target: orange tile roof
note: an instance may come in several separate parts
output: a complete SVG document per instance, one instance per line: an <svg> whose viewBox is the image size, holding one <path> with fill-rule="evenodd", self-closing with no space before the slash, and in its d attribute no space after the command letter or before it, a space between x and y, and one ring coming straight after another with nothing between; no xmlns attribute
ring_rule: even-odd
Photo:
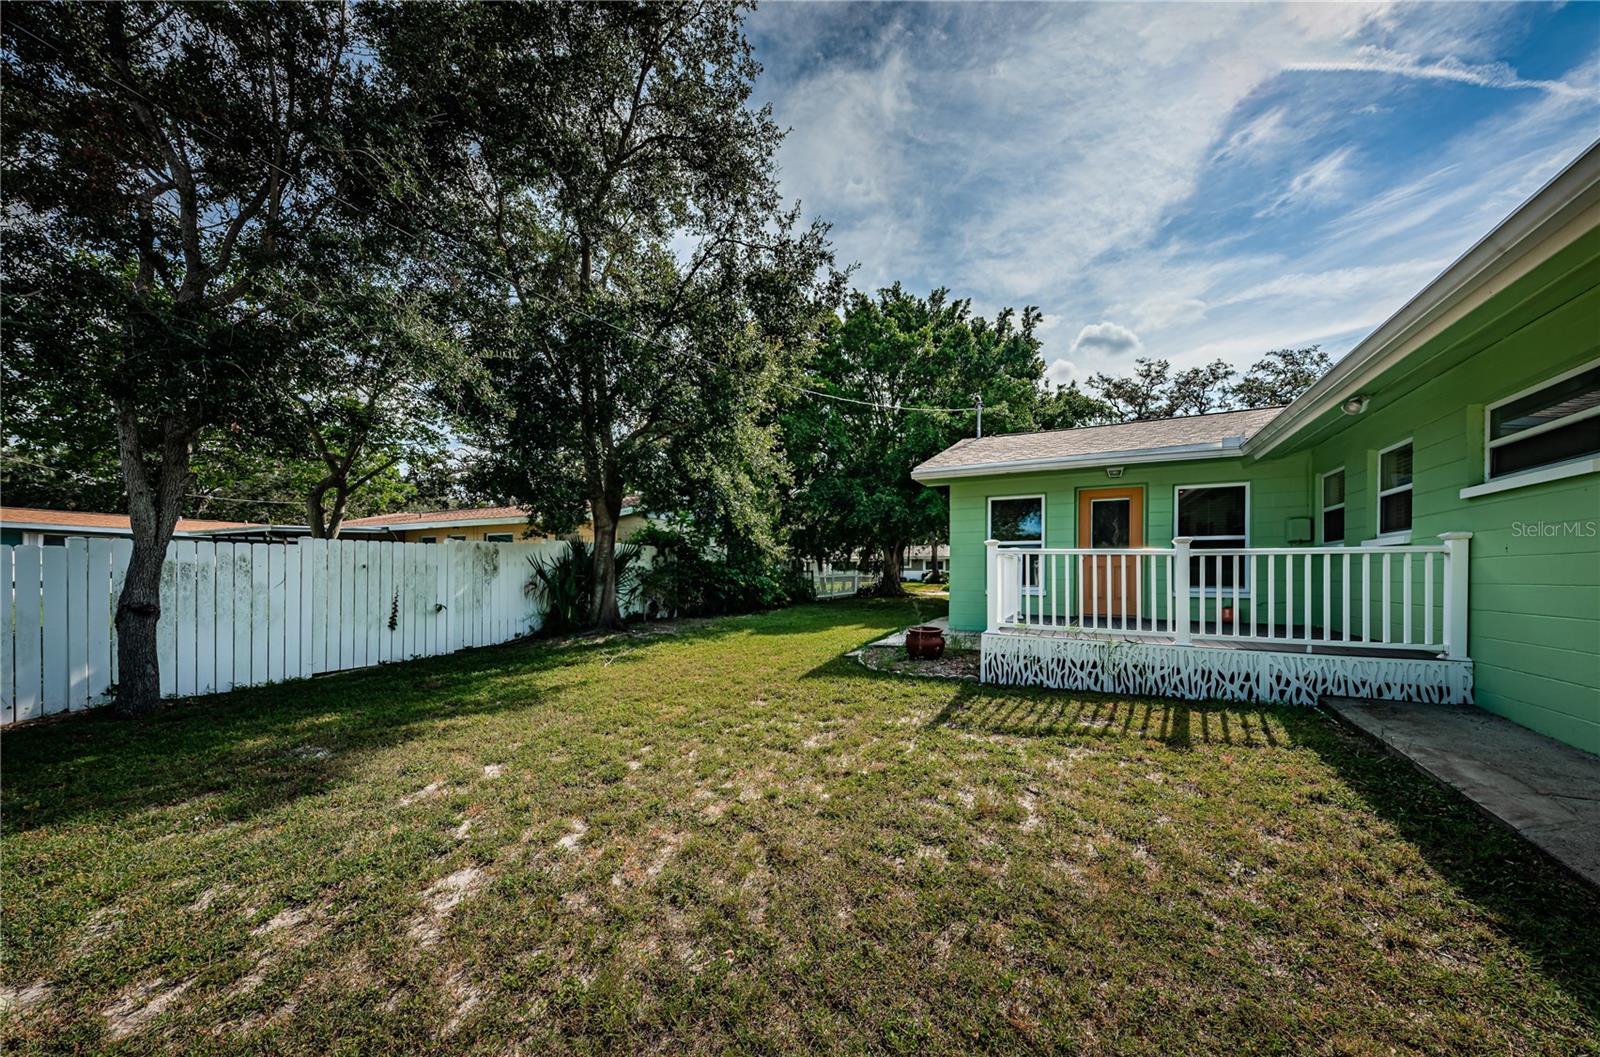
<svg viewBox="0 0 1600 1057"><path fill-rule="evenodd" d="M345 520L343 525L353 527L401 527L420 523L428 525L451 523L496 520L525 522L529 511L515 506L491 506L487 507L449 509L419 512L393 513ZM630 495L623 498L623 508L637 507L640 496Z"/></svg>
<svg viewBox="0 0 1600 1057"><path fill-rule="evenodd" d="M495 506L491 507L465 508L422 512L393 513L345 520L343 524L347 526L398 526L418 522L467 521L498 519L509 521L526 521L527 511L515 506Z"/></svg>
<svg viewBox="0 0 1600 1057"><path fill-rule="evenodd" d="M5 506L0 508L0 524L21 524L68 528L79 528L132 533L129 515ZM184 518L177 521L177 531L190 532L257 527L257 523Z"/></svg>

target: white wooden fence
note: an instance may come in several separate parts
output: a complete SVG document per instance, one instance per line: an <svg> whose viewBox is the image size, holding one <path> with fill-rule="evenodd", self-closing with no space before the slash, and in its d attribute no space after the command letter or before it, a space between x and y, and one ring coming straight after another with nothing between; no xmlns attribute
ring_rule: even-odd
<svg viewBox="0 0 1600 1057"><path fill-rule="evenodd" d="M158 643L162 696L189 696L426 656L506 641L535 631L540 623L540 601L524 592L531 570L527 558L559 553L564 543L420 543L302 540L295 544L237 543L187 539L170 543L162 575ZM73 538L61 546L0 546L0 725L104 704L117 680L115 609L132 546L128 540Z"/></svg>

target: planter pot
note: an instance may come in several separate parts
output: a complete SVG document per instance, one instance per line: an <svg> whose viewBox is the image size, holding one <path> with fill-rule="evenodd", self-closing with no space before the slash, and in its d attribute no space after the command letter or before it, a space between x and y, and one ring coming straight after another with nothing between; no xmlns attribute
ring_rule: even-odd
<svg viewBox="0 0 1600 1057"><path fill-rule="evenodd" d="M945 649L945 642L942 629L934 626L916 626L908 629L906 636L906 645L909 656L916 660L933 660L941 657Z"/></svg>

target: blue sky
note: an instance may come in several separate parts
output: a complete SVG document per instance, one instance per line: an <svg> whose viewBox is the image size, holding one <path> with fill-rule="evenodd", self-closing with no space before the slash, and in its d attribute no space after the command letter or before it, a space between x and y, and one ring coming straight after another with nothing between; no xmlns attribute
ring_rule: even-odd
<svg viewBox="0 0 1600 1057"><path fill-rule="evenodd" d="M1183 366L1219 358L1246 365L1268 348L1315 343L1340 356L1600 134L1600 5L838 4L763 5L747 27L764 71L756 93L792 131L781 152L784 193L830 223L841 262L858 262L856 285L867 290L898 280L919 291L946 285L986 315L1003 305L1036 304L1045 312L1044 354L1053 381L1128 370L1138 355L1163 356Z"/></svg>

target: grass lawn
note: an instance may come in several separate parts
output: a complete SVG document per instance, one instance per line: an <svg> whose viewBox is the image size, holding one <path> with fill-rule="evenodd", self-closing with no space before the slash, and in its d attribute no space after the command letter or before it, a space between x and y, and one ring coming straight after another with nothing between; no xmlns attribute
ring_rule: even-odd
<svg viewBox="0 0 1600 1057"><path fill-rule="evenodd" d="M942 601L843 601L564 648L526 643L182 704L138 725L93 714L4 736L4 1048L7 1053L514 1054L712 1052L1216 1054L1249 1053L1569 1054L1595 1051L1600 1022L1600 900L1443 791L1307 710L1227 708L1006 690L868 671L842 654L897 626L942 613Z"/></svg>

